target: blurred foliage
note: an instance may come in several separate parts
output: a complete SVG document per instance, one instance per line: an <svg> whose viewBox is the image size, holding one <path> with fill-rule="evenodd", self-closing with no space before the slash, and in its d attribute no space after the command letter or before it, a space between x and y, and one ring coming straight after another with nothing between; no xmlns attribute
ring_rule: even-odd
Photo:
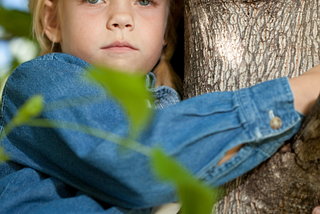
<svg viewBox="0 0 320 214"><path fill-rule="evenodd" d="M6 161L10 159L8 155L4 152L4 151L0 146L0 163Z"/></svg>
<svg viewBox="0 0 320 214"><path fill-rule="evenodd" d="M153 96L146 90L145 83L145 76L140 74L132 74L128 75L127 73L108 68L108 69L101 67L95 67L88 70L89 78L101 84L105 89L109 93L113 94L115 98L119 100L120 103L122 103L130 119L131 123L131 131L130 136L132 137L136 136L137 132L143 125L147 123L151 115L152 111L151 106L146 105L149 103L153 103Z"/></svg>
<svg viewBox="0 0 320 214"><path fill-rule="evenodd" d="M11 123L7 124L1 132L0 138L0 142L1 142L3 138L7 135L16 127L21 126L25 124L33 118L39 116L41 113L43 109L43 97L40 95L36 95L28 99L22 106L21 106L16 114L10 122ZM6 154L4 150L0 147L0 163L4 161L6 161L10 159L9 155Z"/></svg>
<svg viewBox="0 0 320 214"><path fill-rule="evenodd" d="M4 28L6 32L2 39L8 40L9 39L13 37L21 37L32 38L32 17L30 13L16 10L8 10L3 7L0 4L0 25Z"/></svg>
<svg viewBox="0 0 320 214"><path fill-rule="evenodd" d="M7 9L2 6L0 0L0 24L2 28L6 31L0 35L0 39L5 41L10 42L14 39L20 37L25 38L34 42L33 44L35 45L37 50L35 54L29 52L24 51L25 55L29 55L28 57L35 57L39 52L39 47L36 42L33 38L32 33L32 16L29 12L25 12L17 10L11 10ZM21 58L14 55L14 53L11 53L11 61L10 65L0 69L0 96L3 89L5 83L12 70L22 63ZM17 51L21 54L23 51ZM0 97L0 104L1 102L1 95ZM35 56L29 56L33 54Z"/></svg>
<svg viewBox="0 0 320 214"><path fill-rule="evenodd" d="M9 132L15 127L23 125L51 128L63 128L81 132L113 142L128 149L130 149L150 157L151 167L156 176L161 180L170 183L175 187L179 200L182 205L181 211L178 213L185 214L211 214L212 208L214 203L218 198L220 192L204 184L195 178L193 174L188 171L185 167L172 157L168 156L161 148L150 148L134 140L132 135L128 138L124 138L115 134L83 125L66 122L62 121L48 120L41 118L35 118L41 114L42 109L50 109L50 103L47 103L45 108L43 108L43 100L42 96L37 95L28 100L19 110L10 123L5 128L5 133ZM114 97L122 106L126 112L130 112L129 119L131 124L131 128L137 131L151 120L152 113L152 109L147 107L145 100L151 98L152 94L145 89L145 84L140 75L135 75L112 70L100 67L90 69L87 78L102 85L106 92ZM126 101L128 97L127 91L130 90L129 96L134 96L135 102ZM127 84L118 84L124 80Z"/></svg>
<svg viewBox="0 0 320 214"><path fill-rule="evenodd" d="M160 148L149 148L147 153L143 152L145 154L150 158L152 168L156 176L163 181L172 183L176 190L182 205L181 211L178 213L185 214L210 214L214 203L218 200L220 191L215 190L196 179L186 168L173 158L165 154L165 152ZM147 106L146 100L150 100L153 104L152 98L152 94L145 89L145 79L140 75L127 73L101 67L89 69L89 78L97 82L102 85L108 94L112 94L122 105L128 114L131 124L131 133L135 133L129 137L135 137L139 128L144 127L152 115L152 109ZM145 146L137 142L131 140L130 143L135 145L131 146L118 142L121 145L128 147L135 147L137 151L145 151Z"/></svg>
<svg viewBox="0 0 320 214"><path fill-rule="evenodd" d="M4 31L0 36L0 40L5 40L3 41L11 42L13 39L21 37L26 38L33 41L32 32L32 17L30 13L17 10L10 10L3 7L0 0L0 24ZM12 59L10 65L0 68L0 96L3 89L5 82L13 69L17 67L21 62L16 56L12 55ZM2 148L0 148L0 162L8 160L9 156L5 154ZM1 103L1 95L0 97L0 105ZM1 142L1 137L0 140Z"/></svg>
<svg viewBox="0 0 320 214"><path fill-rule="evenodd" d="M160 149L154 148L151 156L152 168L155 172L156 175L164 181L172 183L175 187L180 198L180 201L183 205L179 213L184 214L208 214L212 213L212 209L213 205L219 198L219 193L222 191L215 190L211 187L205 185L195 178L187 169L174 159L168 156Z"/></svg>
<svg viewBox="0 0 320 214"><path fill-rule="evenodd" d="M21 107L20 107L18 112L11 121L11 123L13 127L20 126L25 124L30 120L35 117L39 116L42 112L43 108L43 97L40 95L36 95L28 99L27 102Z"/></svg>

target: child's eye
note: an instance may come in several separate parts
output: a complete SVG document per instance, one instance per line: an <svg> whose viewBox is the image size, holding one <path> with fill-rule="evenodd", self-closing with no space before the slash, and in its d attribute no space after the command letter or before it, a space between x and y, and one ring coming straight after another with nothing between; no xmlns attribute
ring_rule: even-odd
<svg viewBox="0 0 320 214"><path fill-rule="evenodd" d="M147 6L151 4L152 2L153 1L145 0L138 0L138 3L143 6Z"/></svg>
<svg viewBox="0 0 320 214"><path fill-rule="evenodd" d="M103 0L86 0L89 2L87 3L94 4L102 3L105 1Z"/></svg>

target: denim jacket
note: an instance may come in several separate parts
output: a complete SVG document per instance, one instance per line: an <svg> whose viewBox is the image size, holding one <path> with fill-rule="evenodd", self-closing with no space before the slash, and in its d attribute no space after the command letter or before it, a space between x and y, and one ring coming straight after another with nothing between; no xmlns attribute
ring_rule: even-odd
<svg viewBox="0 0 320 214"><path fill-rule="evenodd" d="M153 175L147 157L134 151L123 154L114 143L68 129L22 126L13 130L0 144L12 158L9 162L0 164L0 206L2 214L29 213L35 214L52 213L109 213L149 213L151 207L177 200L172 185L158 181ZM179 102L178 94L171 88L164 86L153 89L154 76L150 74L147 78L147 84L157 99L153 106L157 109L149 126L142 131L137 141L149 147L160 146L169 154L181 162L198 178L213 186L220 185L250 170L268 158L299 129L302 116L294 109L292 92L287 78L282 78L262 83L252 87L230 92L209 93ZM122 136L128 135L128 120L120 105L97 85L93 85L82 78L89 63L68 54L54 53L34 59L19 66L8 79L3 94L0 115L0 132L12 118L22 104L34 94L43 94L46 107L40 118L83 124ZM217 167L216 165L228 150L240 144L245 144L232 159ZM74 104L79 98L84 99L96 97L96 102ZM269 124L275 117L278 121L277 128Z"/></svg>

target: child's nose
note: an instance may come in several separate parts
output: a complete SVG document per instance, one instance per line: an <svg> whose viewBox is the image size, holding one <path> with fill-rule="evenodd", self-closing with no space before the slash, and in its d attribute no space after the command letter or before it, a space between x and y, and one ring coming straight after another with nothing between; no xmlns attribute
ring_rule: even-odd
<svg viewBox="0 0 320 214"><path fill-rule="evenodd" d="M115 12L117 13L113 13L108 21L107 26L108 29L113 30L118 28L121 29L126 29L130 31L134 29L134 25L133 18L131 14L127 12Z"/></svg>

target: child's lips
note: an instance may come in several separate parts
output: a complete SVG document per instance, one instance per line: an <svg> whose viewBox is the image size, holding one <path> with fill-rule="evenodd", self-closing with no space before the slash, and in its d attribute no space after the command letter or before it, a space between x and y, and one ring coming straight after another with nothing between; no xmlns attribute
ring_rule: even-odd
<svg viewBox="0 0 320 214"><path fill-rule="evenodd" d="M125 41L117 41L115 42L114 42L102 48L102 49L106 50L117 51L128 51L139 50L133 46L129 43Z"/></svg>

